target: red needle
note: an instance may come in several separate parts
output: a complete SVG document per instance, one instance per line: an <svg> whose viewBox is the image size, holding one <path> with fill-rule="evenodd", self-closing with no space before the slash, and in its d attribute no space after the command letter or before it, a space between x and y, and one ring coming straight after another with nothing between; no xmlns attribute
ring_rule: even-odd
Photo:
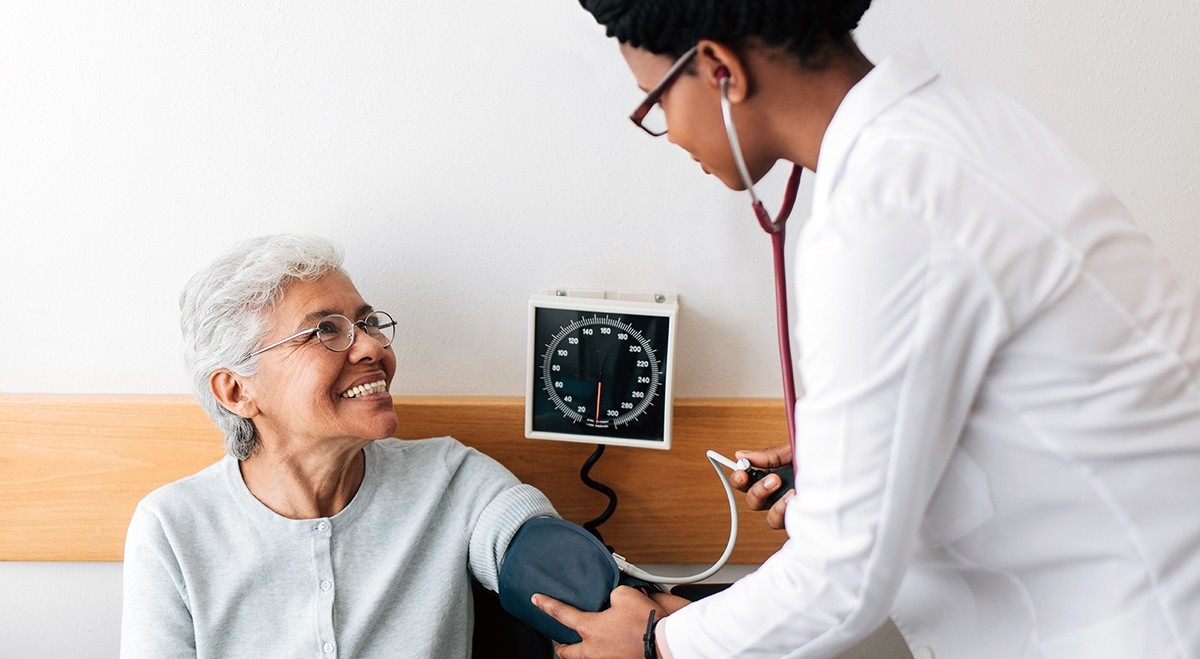
<svg viewBox="0 0 1200 659"><path fill-rule="evenodd" d="M598 426L599 421L600 411L600 402L601 396L602 382L598 382L597 390L595 422Z"/></svg>

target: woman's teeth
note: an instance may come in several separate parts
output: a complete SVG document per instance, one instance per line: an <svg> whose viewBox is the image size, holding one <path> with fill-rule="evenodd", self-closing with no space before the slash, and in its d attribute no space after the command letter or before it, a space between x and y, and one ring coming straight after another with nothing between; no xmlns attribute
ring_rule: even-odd
<svg viewBox="0 0 1200 659"><path fill-rule="evenodd" d="M340 394L342 398L355 398L377 393L382 393L387 391L387 386L385 380L381 380L376 382L360 385L352 388Z"/></svg>

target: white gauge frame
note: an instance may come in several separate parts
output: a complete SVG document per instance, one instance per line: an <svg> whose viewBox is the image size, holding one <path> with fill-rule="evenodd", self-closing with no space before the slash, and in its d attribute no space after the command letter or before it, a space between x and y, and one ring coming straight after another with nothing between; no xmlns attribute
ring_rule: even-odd
<svg viewBox="0 0 1200 659"><path fill-rule="evenodd" d="M558 289L551 293L531 296L528 306L528 321L525 400L525 436L530 439L563 441L665 450L670 450L672 433L674 348L678 309L678 300L675 294L653 293L615 293L600 291L574 291ZM541 390L541 351L535 343L536 313L539 308L602 314L618 317L628 315L664 317L668 319L666 346L656 346L662 354L655 354L658 361L666 364L661 369L661 403L663 407L663 437L659 440L639 439L586 434L540 431L533 430L534 395Z"/></svg>

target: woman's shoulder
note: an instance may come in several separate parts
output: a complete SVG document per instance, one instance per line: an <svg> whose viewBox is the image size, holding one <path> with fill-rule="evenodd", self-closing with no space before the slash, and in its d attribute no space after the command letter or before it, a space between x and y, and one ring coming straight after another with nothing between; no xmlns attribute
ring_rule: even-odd
<svg viewBox="0 0 1200 659"><path fill-rule="evenodd" d="M234 459L226 457L191 475L161 486L147 494L139 503L138 507L162 516L177 511L191 511L212 501L222 492L226 492L224 473L230 466L226 463Z"/></svg>
<svg viewBox="0 0 1200 659"><path fill-rule="evenodd" d="M470 449L452 436L412 439L389 438L375 441L366 447L368 459L374 461L386 471L405 470L421 465L450 462L460 460Z"/></svg>
<svg viewBox="0 0 1200 659"><path fill-rule="evenodd" d="M456 439L449 436L413 439L390 438L378 440L368 445L369 449L383 456L405 456L406 459L410 457L420 455L440 454L469 450L466 446Z"/></svg>
<svg viewBox="0 0 1200 659"><path fill-rule="evenodd" d="M447 474L471 475L490 474L495 471L506 471L502 465L483 453L450 436L418 439L400 439L392 438L380 440L368 445L368 459L373 460L387 472L406 471L414 469L427 470L435 465L441 466Z"/></svg>

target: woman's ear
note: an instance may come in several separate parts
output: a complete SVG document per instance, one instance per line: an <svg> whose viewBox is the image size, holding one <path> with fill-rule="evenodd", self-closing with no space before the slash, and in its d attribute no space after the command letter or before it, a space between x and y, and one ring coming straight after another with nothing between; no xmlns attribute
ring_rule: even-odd
<svg viewBox="0 0 1200 659"><path fill-rule="evenodd" d="M750 94L750 86L745 63L742 57L725 43L709 40L702 40L697 43L697 56L695 65L700 76L719 91L721 78L728 77L728 94L731 103L740 103Z"/></svg>
<svg viewBox="0 0 1200 659"><path fill-rule="evenodd" d="M209 382L210 388L218 402L229 411L243 418L253 418L259 414L259 410L245 384L240 376L227 369L219 369L211 374Z"/></svg>

